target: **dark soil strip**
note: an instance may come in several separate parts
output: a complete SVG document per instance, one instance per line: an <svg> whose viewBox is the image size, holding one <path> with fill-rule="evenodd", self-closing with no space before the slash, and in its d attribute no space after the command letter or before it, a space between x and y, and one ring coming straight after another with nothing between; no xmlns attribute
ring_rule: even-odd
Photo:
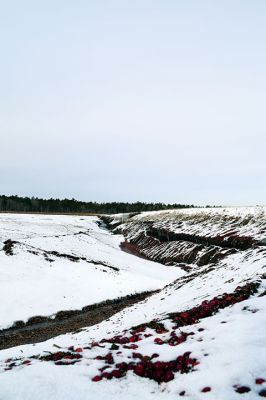
<svg viewBox="0 0 266 400"><path fill-rule="evenodd" d="M110 265L105 262L101 261L97 261L88 259L85 257L81 257L69 254L61 253L60 253L56 251L44 251L44 255L46 260L52 262L50 261L54 261L48 257L50 256L48 255L60 258L65 258L73 262L84 261L95 265L102 266L109 268L115 271L119 271L119 268L115 267Z"/></svg>
<svg viewBox="0 0 266 400"><path fill-rule="evenodd" d="M81 310L62 311L57 313L54 319L46 317L32 317L25 325L22 321L17 323L15 327L0 331L0 350L16 346L41 342L60 335L72 332L77 332L83 328L97 324L109 318L116 313L128 307L145 299L158 291L149 291L123 297L113 300L108 300L104 302L85 307Z"/></svg>
<svg viewBox="0 0 266 400"><path fill-rule="evenodd" d="M72 254L60 253L57 251L49 251L34 247L24 243L9 239L4 242L3 250L7 256L14 256L14 249L15 245L20 245L26 247L27 252L36 255L43 255L46 261L50 262L54 262L54 259L50 257L64 258L70 261L75 262L84 261L91 264L108 268L117 272L119 271L119 268L112 266L107 263L103 261L98 261L85 258L87 257L82 257L76 256ZM85 232L79 232L72 235L88 234ZM63 236L68 236L66 235L60 235ZM108 271L103 271L106 272Z"/></svg>
<svg viewBox="0 0 266 400"><path fill-rule="evenodd" d="M219 235L215 237L207 237L183 233L175 233L163 228L155 228L151 222L145 222L144 225L146 228L145 236L157 239L162 243L164 242L179 241L185 241L205 246L216 246L224 248L239 250L246 250L254 247L255 246L261 246L266 245L266 240L258 241L250 236L241 236L236 232L231 232L224 235ZM121 232L117 228L122 222L112 223L112 217L108 216L101 216L100 218L104 223L108 229L114 233L123 233L125 236L125 232Z"/></svg>
<svg viewBox="0 0 266 400"><path fill-rule="evenodd" d="M205 246L210 246L212 245L224 248L240 250L246 250L253 247L258 243L254 238L247 236L241 236L234 234L228 236L204 237L200 236L181 233L176 233L168 231L164 229L159 229L151 227L147 230L146 235L157 239L161 242L178 241L187 241L192 243L199 244Z"/></svg>

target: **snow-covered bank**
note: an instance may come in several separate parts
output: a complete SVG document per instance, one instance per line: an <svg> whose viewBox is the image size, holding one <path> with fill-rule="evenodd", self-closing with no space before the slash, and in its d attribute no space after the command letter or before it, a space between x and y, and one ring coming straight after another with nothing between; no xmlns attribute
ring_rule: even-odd
<svg viewBox="0 0 266 400"><path fill-rule="evenodd" d="M184 332L194 333L187 341L175 347L154 344L154 335L138 343L139 348L135 351L147 355L160 354L155 360L167 361L187 352L191 352L191 356L196 358L199 363L191 373L185 374L175 373L175 378L167 383L159 384L153 380L138 376L132 371L128 372L123 378L110 380L104 379L99 382L92 382L91 378L99 373L97 369L107 364L93 359L98 356L107 354L111 345L107 345L103 348L95 347L91 350L83 350L81 362L73 365L56 365L52 362L44 362L33 360L31 365L23 365L1 374L0 395L6 400L30 400L37 395L39 400L44 400L48 398L60 400L67 399L75 400L96 399L106 400L127 399L132 400L138 398L145 399L178 399L185 391L185 398L192 400L212 399L214 400L257 399L261 398L258 394L266 388L265 383L257 384L256 380L265 379L266 371L265 361L266 353L264 329L266 318L265 298L257 297L223 310L218 314L204 320L196 325L183 328ZM86 345L90 344L90 331L78 339L70 336L58 339L38 346L38 350L58 351L53 344L67 347L70 343L76 347L81 344ZM128 361L132 351L124 349L121 345L122 354L115 354L115 363ZM0 353L1 357L20 353L14 350ZM31 355L34 349L20 348L26 356ZM245 387L249 391L242 395L235 390ZM203 388L210 388L210 392L203 392ZM168 334L155 335L164 338ZM106 333L101 330L100 334ZM109 365L111 371L113 366Z"/></svg>

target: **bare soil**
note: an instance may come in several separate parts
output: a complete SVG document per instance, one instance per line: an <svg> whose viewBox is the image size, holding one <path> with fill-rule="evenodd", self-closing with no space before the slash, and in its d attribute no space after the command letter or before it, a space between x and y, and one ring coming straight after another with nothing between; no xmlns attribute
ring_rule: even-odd
<svg viewBox="0 0 266 400"><path fill-rule="evenodd" d="M62 311L58 312L54 318L38 316L30 318L26 323L19 321L10 328L5 330L0 331L0 350L16 346L41 342L66 333L74 332L76 333L84 328L97 324L109 318L116 313L134 304L144 300L151 295L158 291L153 291L151 292L145 292L128 296L113 300L109 300L104 302L84 307L82 310L76 310Z"/></svg>

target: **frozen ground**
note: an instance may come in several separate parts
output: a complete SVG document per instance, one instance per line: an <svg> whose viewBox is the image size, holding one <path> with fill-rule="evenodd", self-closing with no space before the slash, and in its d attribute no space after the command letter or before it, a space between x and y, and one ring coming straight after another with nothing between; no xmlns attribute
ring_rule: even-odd
<svg viewBox="0 0 266 400"><path fill-rule="evenodd" d="M175 279L158 293L142 302L122 311L108 320L84 330L77 334L67 334L42 343L17 347L0 352L0 398L5 400L56 399L87 400L148 399L170 399L185 398L189 400L211 399L216 400L258 399L266 397L266 338L265 334L266 318L266 246L260 245L229 255L214 265L205 265ZM251 234L260 240L264 237L265 212L257 214L256 209L234 210L230 209L227 214L245 214L246 221L243 226L244 235ZM205 232L215 231L215 235L220 233L218 226L212 228L212 221L218 221L221 210L207 210L204 225ZM114 247L117 252L119 237L110 237L105 231L104 242L109 250L109 240L118 240ZM152 214L158 223L167 224L167 218L162 219L161 214ZM186 368L180 372L175 364L180 357ZM183 219L177 215L169 223L179 226ZM138 258L139 267L146 265L158 266ZM105 255L104 262L114 263L109 251ZM101 231L92 228L90 236L101 235ZM137 330L136 325L153 322ZM234 228L239 231L242 226L239 222ZM200 232L200 221L194 229ZM197 216L198 210L189 210ZM257 292L249 289L256 286ZM42 241L42 249L47 245ZM77 251L76 246L70 249Z"/></svg>

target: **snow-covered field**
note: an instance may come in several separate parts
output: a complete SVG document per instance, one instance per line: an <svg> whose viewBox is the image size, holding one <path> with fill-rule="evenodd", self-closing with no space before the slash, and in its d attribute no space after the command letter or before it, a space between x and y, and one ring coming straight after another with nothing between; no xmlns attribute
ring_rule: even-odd
<svg viewBox="0 0 266 400"><path fill-rule="evenodd" d="M141 259L120 250L119 244L122 240L121 236L113 235L96 225L97 217L22 215L0 214L0 249L6 240L10 239L17 242L14 246L14 256L6 255L4 251L0 251L0 329L6 328L12 325L14 321L22 320L26 321L31 317L38 315L45 316L50 316L61 310L80 309L84 306L127 295L161 288L184 273L174 268L168 268L159 264ZM75 262L59 255L69 255L86 259ZM58 255L48 253L57 251ZM96 265L91 262L100 263Z"/></svg>
<svg viewBox="0 0 266 400"><path fill-rule="evenodd" d="M227 234L250 237L262 243L230 254L213 265L194 266L191 272L185 273L174 267L167 267L120 252L119 245L122 237L112 235L95 225L95 218L57 217L2 216L1 231L2 242L9 237L23 244L14 247L14 256L1 255L1 284L7 285L1 303L10 295L9 312L19 298L12 286L12 269L6 276L2 271L14 265L14 283L29 267L28 276L37 268L39 276L49 274L43 270L57 268L61 271L51 277L62 277L64 268L69 268L69 277L58 290L68 296L68 308L75 307L86 299L82 289L71 299L71 281L78 267L79 282L88 279L81 287L100 285L108 298L122 290L140 291L159 287L163 289L144 301L122 311L102 323L85 329L80 333L63 335L39 344L22 346L0 351L0 399L8 400L53 399L63 400L170 399L185 398L191 400L210 399L214 400L257 399L266 397L266 247L262 244L265 236L265 208L189 210L180 212L148 213L133 218L137 221L132 223L133 235L140 229L141 219L153 219L158 226L171 226L171 230L202 236L221 236ZM29 245L42 250L52 250L82 256L95 260L99 260L119 268L119 274L114 272L103 273L100 267L80 261L76 263L61 258L50 264L40 255L29 254L26 250ZM99 301L98 290L92 290L84 304ZM46 287L46 296L51 295L57 309L63 305ZM49 302L41 301L42 312L51 313L55 311L48 307ZM94 285L90 283L87 268L95 268ZM11 323L12 318L21 318L15 313L9 321L5 315L3 325ZM25 312L24 319L33 313L22 302ZM85 230L89 235L74 234ZM39 303L34 306L40 315ZM55 281L54 290L61 284ZM116 278L120 279L119 284L115 284Z"/></svg>

